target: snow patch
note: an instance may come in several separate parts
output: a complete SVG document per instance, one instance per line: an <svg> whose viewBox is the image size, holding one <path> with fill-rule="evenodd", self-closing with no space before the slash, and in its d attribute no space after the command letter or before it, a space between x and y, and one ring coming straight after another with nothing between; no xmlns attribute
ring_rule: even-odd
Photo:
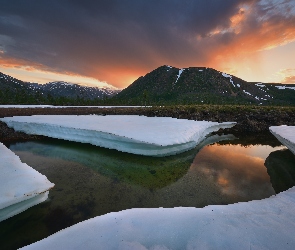
<svg viewBox="0 0 295 250"><path fill-rule="evenodd" d="M222 128L233 127L236 123L232 122L219 123L215 122L186 120L167 117L150 117L131 115L112 115L108 116L88 115L83 115L79 116L73 115L38 115L34 116L24 116L0 118L0 120L16 130L31 134L45 135L50 137L91 144L124 152L142 155L161 156L171 155L183 152L192 149L203 140L209 134Z"/></svg>
<svg viewBox="0 0 295 250"><path fill-rule="evenodd" d="M294 154L295 154L295 126L273 126L269 128L270 132L284 145Z"/></svg>
<svg viewBox="0 0 295 250"><path fill-rule="evenodd" d="M174 67L167 65L165 66L169 69L166 70L168 71Z"/></svg>
<svg viewBox="0 0 295 250"><path fill-rule="evenodd" d="M179 74L178 72L177 78L175 82L176 84L178 80L185 69L183 68L184 69L179 69Z"/></svg>
<svg viewBox="0 0 295 250"><path fill-rule="evenodd" d="M24 250L55 249L98 249L123 249L237 249L243 250L250 249L283 249L290 250L295 248L295 223L294 219L295 215L295 187L266 199L227 205L213 205L202 208L186 207L164 208L136 208L117 212L113 212L84 221L56 233L44 239L23 248Z"/></svg>
<svg viewBox="0 0 295 250"><path fill-rule="evenodd" d="M0 180L0 221L4 220L21 212L32 206L41 202L47 199L48 193L47 191L55 185L49 181L46 177L35 170L26 164L21 162L18 156L17 156L11 151L7 148L0 142L0 167L1 171Z"/></svg>
<svg viewBox="0 0 295 250"><path fill-rule="evenodd" d="M295 87L281 86L274 86L277 88L281 90L288 89L290 89L295 90Z"/></svg>
<svg viewBox="0 0 295 250"><path fill-rule="evenodd" d="M222 73L223 76L227 78L230 78L230 81L233 86L236 87L232 79L232 76L228 74L224 73Z"/></svg>
<svg viewBox="0 0 295 250"><path fill-rule="evenodd" d="M255 85L259 87L264 87L266 86L262 83L256 83Z"/></svg>
<svg viewBox="0 0 295 250"><path fill-rule="evenodd" d="M252 96L252 94L244 90L242 91L248 95Z"/></svg>

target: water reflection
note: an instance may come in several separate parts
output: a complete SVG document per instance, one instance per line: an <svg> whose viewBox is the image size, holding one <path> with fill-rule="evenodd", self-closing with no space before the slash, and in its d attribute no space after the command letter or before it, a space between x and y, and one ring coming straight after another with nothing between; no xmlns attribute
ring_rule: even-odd
<svg viewBox="0 0 295 250"><path fill-rule="evenodd" d="M266 150L265 146L256 146L254 151L254 146L248 147L243 147L235 145L224 145L221 147L218 145L213 145L205 148L197 155L190 169L195 172L205 174L209 180L215 183L219 186L220 192L228 196L228 198L236 200L238 196L239 201L247 201L251 199L263 199L275 193L270 182L269 176L264 165L264 159L257 156L262 149ZM269 152L272 148L268 148Z"/></svg>
<svg viewBox="0 0 295 250"><path fill-rule="evenodd" d="M31 152L34 154L54 158L63 159L69 161L77 162L92 169L101 174L117 181L121 181L142 186L151 189L157 189L168 185L174 182L186 173L192 161L199 150L208 144L223 140L234 139L236 138L231 135L215 135L209 137L196 147L194 149L181 154L165 157L150 157L130 154L98 147L88 144L83 144L61 140L51 139L41 142L35 142L17 143L10 146L11 151Z"/></svg>
<svg viewBox="0 0 295 250"><path fill-rule="evenodd" d="M294 154L290 151L286 149L282 150L280 150L270 153L268 157L266 158L265 165L267 167L267 171L270 177L273 187L277 194L278 193L284 191L294 186L295 186L295 158Z"/></svg>
<svg viewBox="0 0 295 250"><path fill-rule="evenodd" d="M175 207L179 206L202 207L211 204L226 204L269 197L275 193L270 182L264 163L266 157L271 152L282 148L258 145L245 147L228 143L206 146L202 149L198 148L179 155L161 158L139 156L96 147L90 145L58 140L47 140L42 142L31 142L19 143L10 145L10 149L20 156L21 160L46 176L55 186L50 192L48 201L38 205L14 217L0 223L0 234L4 240L0 244L5 249L13 249L41 239L57 231L86 219L112 212L131 208L152 207Z"/></svg>

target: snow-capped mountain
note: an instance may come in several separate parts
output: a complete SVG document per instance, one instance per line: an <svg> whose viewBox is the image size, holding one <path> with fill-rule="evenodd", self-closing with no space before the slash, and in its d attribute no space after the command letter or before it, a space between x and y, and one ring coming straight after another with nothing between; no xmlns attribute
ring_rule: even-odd
<svg viewBox="0 0 295 250"><path fill-rule="evenodd" d="M4 74L0 72L0 103L4 104L13 103L37 103L35 104L43 103L47 103L51 104L60 99L63 98L63 102L68 101L72 102L76 100L81 101L81 100L90 101L108 98L112 96L117 94L120 90L108 88L104 88L83 86L78 84L69 83L61 81L57 82L50 82L46 84L41 84L26 82L21 81L10 76Z"/></svg>
<svg viewBox="0 0 295 250"><path fill-rule="evenodd" d="M120 91L116 90L117 89L105 88L91 87L60 81L56 82L50 82L46 84L37 86L34 84L30 84L29 88L33 89L37 89L42 92L46 94L49 94L56 97L60 97L64 96L70 98L76 98L76 97L88 99L92 100L93 99L97 98L110 97L114 95Z"/></svg>

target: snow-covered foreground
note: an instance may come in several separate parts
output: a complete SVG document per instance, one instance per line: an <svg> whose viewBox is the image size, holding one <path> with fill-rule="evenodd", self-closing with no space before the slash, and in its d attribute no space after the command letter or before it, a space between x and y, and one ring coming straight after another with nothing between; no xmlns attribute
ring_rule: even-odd
<svg viewBox="0 0 295 250"><path fill-rule="evenodd" d="M140 155L163 156L180 153L191 149L205 139L207 135L222 128L228 128L234 126L235 122L227 122L223 123L203 121L198 121L179 119L167 117L150 117L131 115L112 115L108 116L88 115L83 115L79 116L73 115L38 115L36 116L22 116L1 118L0 120L7 123L8 126L28 134L35 134L84 143L89 143L94 145Z"/></svg>
<svg viewBox="0 0 295 250"><path fill-rule="evenodd" d="M295 126L273 126L269 128L271 133L284 145L294 154L295 154Z"/></svg>
<svg viewBox="0 0 295 250"><path fill-rule="evenodd" d="M209 206L204 208L180 207L174 208L132 209L108 214L90 219L65 229L36 243L23 248L27 250L40 249L135 249L232 249L295 249L295 186L287 191L263 200L227 205Z"/></svg>
<svg viewBox="0 0 295 250"><path fill-rule="evenodd" d="M18 156L8 149L0 142L0 172L1 170L0 179L0 221L4 220L17 214L27 209L32 206L37 204L47 199L48 195L48 190L52 188L55 185L49 181L46 177L27 165L27 164L21 162Z"/></svg>

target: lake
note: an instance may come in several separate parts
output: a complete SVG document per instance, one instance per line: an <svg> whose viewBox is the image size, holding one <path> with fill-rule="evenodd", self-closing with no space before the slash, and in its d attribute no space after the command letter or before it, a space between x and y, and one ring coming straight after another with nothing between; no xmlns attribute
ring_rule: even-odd
<svg viewBox="0 0 295 250"><path fill-rule="evenodd" d="M240 135L238 139L221 142L206 146L201 149L197 148L178 155L158 158L134 155L115 151L86 144L77 143L54 139L47 139L40 141L19 142L7 145L24 162L46 176L56 186L50 191L48 200L0 223L0 243L1 249L14 249L32 243L71 225L90 218L112 212L135 208L176 207L202 207L215 204L228 204L266 198L285 190L295 185L295 156L285 147L280 144L269 132L265 134Z"/></svg>

